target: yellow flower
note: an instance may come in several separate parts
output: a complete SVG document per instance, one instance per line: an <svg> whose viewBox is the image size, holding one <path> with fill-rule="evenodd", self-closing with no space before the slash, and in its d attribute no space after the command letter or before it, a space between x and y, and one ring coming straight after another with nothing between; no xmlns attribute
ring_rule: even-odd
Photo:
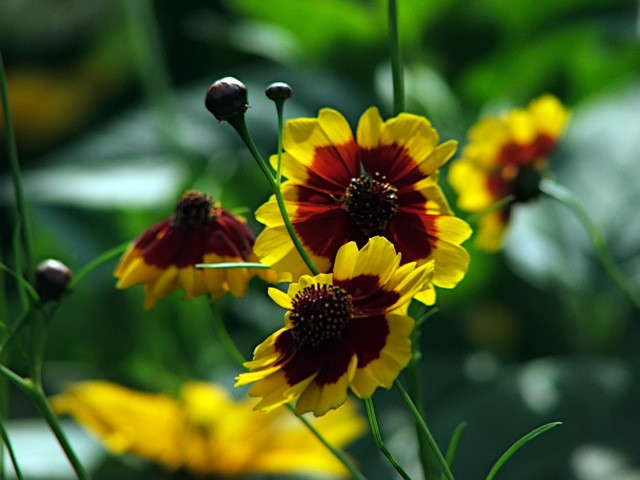
<svg viewBox="0 0 640 480"><path fill-rule="evenodd" d="M255 274L272 283L278 279L272 270L244 268L214 269L196 269L194 265L200 263L253 262L258 260L253 251L254 236L242 219L212 203L210 196L194 191L187 191L176 206L174 215L154 225L141 234L122 257L114 275L118 278L117 288L125 289L136 284L145 284L145 308L149 309L159 300L177 288L183 288L186 298L191 299L198 295L208 293L212 301L221 297L229 290L236 298L246 294L248 283Z"/></svg>
<svg viewBox="0 0 640 480"><path fill-rule="evenodd" d="M277 304L286 309L285 326L273 334L255 349L253 360L244 364L252 371L238 375L236 386L256 382L249 391L249 396L262 397L256 408L267 411L297 399L296 413L312 412L318 417L346 402L348 387L360 398L368 398L380 386L390 388L398 374L409 362L411 355L410 335L414 325L414 319L406 315L408 302L429 282L433 274L433 261L417 266L414 261L401 266L401 255L397 254L392 244L383 237L373 237L362 249L358 249L355 242L350 242L340 248L337 254L332 274L306 275L290 285L287 294L275 288L269 288L269 295Z"/></svg>
<svg viewBox="0 0 640 480"><path fill-rule="evenodd" d="M58 414L69 414L100 438L108 450L115 454L131 453L151 460L170 470L182 468L196 474L211 474L229 476L253 473L281 474L301 472L327 477L347 476L346 468L289 412L282 408L267 414L253 411L249 400L234 402L222 387L202 382L190 382L184 385L179 398L161 394L144 393L103 381L89 381L75 384L66 392L50 399L53 407ZM352 403L345 408L313 423L332 445L340 448L350 443L362 433L366 424Z"/></svg>
<svg viewBox="0 0 640 480"><path fill-rule="evenodd" d="M283 196L294 229L314 264L322 272L330 271L339 248L352 240L361 248L373 236L383 236L393 243L405 263L411 262L424 263L435 259L433 285L451 289L462 279L468 268L469 254L459 245L470 236L471 230L465 222L453 215L438 184L439 169L454 154L457 144L453 140L439 144L438 134L426 118L405 113L383 122L377 108L371 107L360 118L355 138L347 121L339 112L327 108L320 110L317 118L304 118L288 121L283 132L283 175L289 179L283 183ZM291 273L290 279L296 279L309 272L290 240L275 199L271 199L256 211L256 219L267 227L256 239L255 251L261 261L278 271ZM431 303L435 302L435 293L431 292Z"/></svg>
<svg viewBox="0 0 640 480"><path fill-rule="evenodd" d="M546 168L548 155L555 147L567 124L569 113L556 97L545 95L530 102L528 109L516 109L501 117L491 117L480 120L468 133L469 143L462 153L462 157L453 162L449 171L448 180L459 196L457 204L461 209L471 212L480 212L508 195L513 194L516 202L524 202L536 196L541 173ZM489 251L500 249L510 216L512 204L479 217L475 243L478 248Z"/></svg>

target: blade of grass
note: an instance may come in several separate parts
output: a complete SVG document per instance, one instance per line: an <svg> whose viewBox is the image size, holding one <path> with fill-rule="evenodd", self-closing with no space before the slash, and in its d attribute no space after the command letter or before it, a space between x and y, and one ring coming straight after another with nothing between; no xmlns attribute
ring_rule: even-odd
<svg viewBox="0 0 640 480"><path fill-rule="evenodd" d="M563 422L551 422L535 429L522 437L511 446L498 460L494 465L487 476L485 480L492 480L507 460L517 452L521 448L530 441L539 435L561 424Z"/></svg>

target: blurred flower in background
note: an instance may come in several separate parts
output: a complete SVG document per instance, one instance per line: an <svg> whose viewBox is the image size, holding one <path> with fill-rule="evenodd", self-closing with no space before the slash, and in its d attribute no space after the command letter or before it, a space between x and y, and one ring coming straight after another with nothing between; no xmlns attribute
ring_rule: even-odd
<svg viewBox="0 0 640 480"><path fill-rule="evenodd" d="M284 474L300 472L326 477L346 477L347 470L313 435L302 423L283 408L267 413L253 411L250 400L234 401L223 387L215 384L193 381L184 384L178 397L141 392L105 381L86 381L71 386L66 392L51 398L52 406L58 414L68 414L101 439L107 449L117 455L129 453L151 460L169 470L184 469L197 475L212 474L228 477L251 473ZM358 413L353 402L338 411L312 422L328 441L338 448L349 445L364 432L366 422Z"/></svg>
<svg viewBox="0 0 640 480"><path fill-rule="evenodd" d="M150 309L159 300L178 288L183 288L186 298L190 299L207 292L213 302L229 291L238 298L244 295L251 277L258 275L267 281L276 282L275 273L269 270L245 268L213 269L199 269L194 266L201 263L246 262L258 261L252 250L254 236L242 219L214 204L209 195L191 190L186 192L176 206L172 216L154 225L141 234L122 257L115 273L118 289L125 289L137 284L145 284L145 308Z"/></svg>
<svg viewBox="0 0 640 480"><path fill-rule="evenodd" d="M514 203L527 201L537 196L540 177L547 165L548 157L566 128L569 114L565 107L554 96L546 95L532 101L526 109L515 109L500 117L488 117L481 120L468 131L469 143L464 149L461 158L452 164L447 178L458 194L458 205L461 209L476 213L485 210L508 195L514 195L514 201L505 206L482 215L477 222L479 226L475 242L477 247L484 250L493 251L500 249Z"/></svg>

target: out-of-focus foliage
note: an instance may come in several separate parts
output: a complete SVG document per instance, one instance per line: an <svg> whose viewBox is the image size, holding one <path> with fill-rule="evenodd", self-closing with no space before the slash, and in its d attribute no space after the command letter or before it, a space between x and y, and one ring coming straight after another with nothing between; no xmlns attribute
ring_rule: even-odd
<svg viewBox="0 0 640 480"><path fill-rule="evenodd" d="M196 187L221 200L227 209L257 208L270 194L258 168L229 125L216 122L204 108L204 93L211 82L227 74L240 78L249 88L248 124L263 155L275 153L277 138L275 109L262 93L271 81L287 81L294 89L285 107L285 117L313 116L323 106L338 108L353 125L368 106L377 105L385 118L391 113L391 82L386 24L386 3L382 0L240 0L175 2L153 1L155 16L142 22L158 24L161 46L151 52L166 62L173 87L171 99L150 98L143 88L123 5L127 0L0 1L0 39L35 237L36 260L57 257L76 270L104 251L134 237L167 214L185 187ZM609 480L640 477L640 355L640 316L603 273L585 232L569 211L545 198L520 208L504 254L488 255L473 250L470 271L456 290L438 292L438 313L422 327L426 419L443 447L459 422L467 421L453 469L459 479L482 478L499 455L522 434L543 423L559 420L565 424L535 440L509 462L501 476L516 479ZM482 115L509 106L525 106L532 97L550 91L574 111L568 131L551 163L552 175L575 192L609 242L615 259L640 290L640 242L637 200L640 196L639 139L640 43L637 2L621 0L426 1L398 0L409 111L428 116L444 140L454 137L464 146L466 129ZM68 381L102 378L145 390L177 392L184 381L209 378L230 386L237 371L213 333L207 302L185 302L175 293L148 312L141 310L142 290L115 291L112 260L87 276L58 310L46 352L45 381L49 393L59 392ZM255 345L282 323L282 312L266 297L265 284L256 279L245 299L222 299L217 306L244 356L249 357ZM376 407L387 445L412 474L419 476L412 420L393 391L376 393ZM10 261L13 230L11 188L3 140L0 168L0 242L3 261ZM150 465L112 458L95 471L94 478L159 478ZM369 479L388 479L393 474L367 437L351 450ZM157 130L164 120L153 100L167 100L177 113L169 123L181 144L173 144ZM9 417L33 416L19 392L10 392ZM5 279L9 294L2 306L11 316L19 310L11 279ZM25 362L18 347L7 361L18 371ZM451 188L441 182L453 205Z"/></svg>

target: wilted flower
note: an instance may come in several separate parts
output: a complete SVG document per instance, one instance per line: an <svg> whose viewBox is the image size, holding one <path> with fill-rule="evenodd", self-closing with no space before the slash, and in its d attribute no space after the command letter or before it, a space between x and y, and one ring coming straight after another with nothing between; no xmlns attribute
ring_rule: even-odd
<svg viewBox="0 0 640 480"><path fill-rule="evenodd" d="M338 249L347 242L354 241L361 248L374 236L383 236L393 243L405 262L424 263L435 259L433 285L449 288L454 287L467 271L469 256L460 245L471 233L469 225L453 215L438 184L438 170L455 152L457 142L451 141L440 144L438 135L426 118L404 113L384 122L376 108L372 107L363 114L359 122L355 140L348 122L338 111L325 108L320 111L317 118L305 118L287 121L283 136L283 175L289 179L281 186L293 227L310 258L321 273L330 271ZM309 272L289 237L275 200L271 199L256 211L256 219L267 226L256 240L255 251L259 258L279 272L289 272L294 280ZM428 304L436 300L432 290L423 294L421 300Z"/></svg>
<svg viewBox="0 0 640 480"><path fill-rule="evenodd" d="M458 205L461 209L471 212L480 212L506 196L513 194L516 202L524 202L536 196L541 175L547 165L547 157L564 131L568 118L568 112L558 99L550 95L545 95L532 101L526 109L516 109L501 117L490 117L481 120L469 130L469 145L463 150L462 157L451 165L448 180L459 195ZM493 251L500 249L512 209L513 203L504 207L483 215L478 222L479 229L475 241L478 248Z"/></svg>
<svg viewBox="0 0 640 480"><path fill-rule="evenodd" d="M274 271L251 268L196 269L195 265L200 263L255 262L257 258L252 250L254 237L242 218L234 215L212 202L210 197L197 191L187 191L178 203L172 216L154 225L141 234L122 257L114 275L118 278L117 288L124 289L136 284L145 284L145 308L149 309L160 299L176 289L182 288L187 299L192 299L198 295L208 293L213 301L230 291L236 298L245 294L250 278L257 275L270 282L277 281Z"/></svg>
<svg viewBox="0 0 640 480"><path fill-rule="evenodd" d="M256 382L249 391L250 396L263 397L255 408L268 411L297 398L296 413L312 412L320 416L346 402L348 387L360 398L370 397L379 385L389 389L402 369L408 364L411 356L410 336L415 320L407 315L407 302L431 280L434 262L423 263L420 267L413 262L401 265L401 255L397 254L392 244L383 237L374 237L359 251L355 242L350 242L341 247L337 254L332 274L304 275L295 283L290 284L287 294L275 288L269 288L269 295L277 304L286 309L285 326L273 334L255 349L253 360L245 364L251 371L237 376L237 386Z"/></svg>
<svg viewBox="0 0 640 480"><path fill-rule="evenodd" d="M249 400L234 402L222 387L202 382L190 382L184 385L178 398L163 394L144 393L103 381L90 381L75 384L66 392L51 399L52 406L58 414L69 414L100 438L108 450L115 454L131 453L156 462L168 470L184 469L199 475L234 476L253 473L284 474L299 472L319 475L324 477L347 476L346 469L301 423L286 410L280 409L267 414L253 411ZM351 442L363 432L365 423L351 404L324 418L316 420L314 424L327 440L339 449Z"/></svg>

